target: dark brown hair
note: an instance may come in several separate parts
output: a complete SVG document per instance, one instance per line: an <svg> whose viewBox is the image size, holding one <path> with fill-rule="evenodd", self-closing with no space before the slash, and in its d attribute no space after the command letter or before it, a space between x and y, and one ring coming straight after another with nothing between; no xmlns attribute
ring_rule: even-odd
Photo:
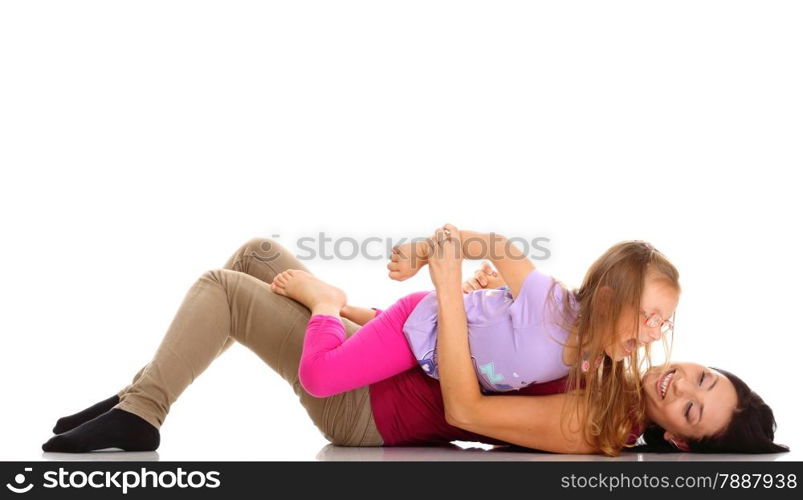
<svg viewBox="0 0 803 500"><path fill-rule="evenodd" d="M711 368L727 377L736 389L737 397L737 404L730 421L722 431L714 435L695 440L687 439L689 451L697 453L770 453L789 452L789 447L774 443L776 423L772 409L768 406L758 394L751 390L749 386L737 376L723 369ZM656 424L649 424L642 437L646 443L633 451L668 452L678 452L678 448L663 439L665 430Z"/></svg>

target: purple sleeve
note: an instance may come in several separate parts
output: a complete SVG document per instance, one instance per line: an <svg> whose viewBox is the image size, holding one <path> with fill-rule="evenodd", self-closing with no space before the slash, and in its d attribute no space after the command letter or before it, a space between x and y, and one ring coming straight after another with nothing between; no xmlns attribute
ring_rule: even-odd
<svg viewBox="0 0 803 500"><path fill-rule="evenodd" d="M512 325L516 328L525 327L531 325L538 319L543 317L546 301L550 288L554 281L552 277L533 269L525 278L518 295L510 306L509 311L511 315Z"/></svg>

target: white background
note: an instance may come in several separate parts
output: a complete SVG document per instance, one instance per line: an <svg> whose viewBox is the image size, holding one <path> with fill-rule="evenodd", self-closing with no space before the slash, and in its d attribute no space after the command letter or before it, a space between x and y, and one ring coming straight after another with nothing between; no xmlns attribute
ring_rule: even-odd
<svg viewBox="0 0 803 500"><path fill-rule="evenodd" d="M424 1L160 2L3 2L0 8L0 207L2 211L0 300L3 346L0 367L0 460L38 460L55 420L114 394L150 359L188 288L205 270L218 268L249 237L274 235L290 249L303 236L399 239L430 235L440 224L527 238L548 237L551 257L535 265L575 287L587 268L609 245L624 239L646 239L665 253L680 270L683 289L672 358L698 361L737 372L776 410L778 441L799 449L801 328L800 181L803 98L801 7L798 2L527 2ZM284 381L242 345L235 345L184 392L162 425L162 460L313 460L326 444ZM387 279L386 260L307 260L310 270L346 290L353 305L386 307L403 294L432 286L427 272L401 284ZM468 261L465 274L480 266Z"/></svg>

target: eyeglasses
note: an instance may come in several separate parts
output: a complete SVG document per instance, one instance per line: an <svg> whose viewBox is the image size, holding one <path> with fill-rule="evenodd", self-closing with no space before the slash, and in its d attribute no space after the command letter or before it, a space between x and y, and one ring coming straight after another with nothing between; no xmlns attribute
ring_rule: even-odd
<svg viewBox="0 0 803 500"><path fill-rule="evenodd" d="M655 313L648 315L642 309L641 313L645 320L645 325L652 328L660 327L660 331L663 336L673 330L674 326L673 322L669 320L663 320L659 314Z"/></svg>

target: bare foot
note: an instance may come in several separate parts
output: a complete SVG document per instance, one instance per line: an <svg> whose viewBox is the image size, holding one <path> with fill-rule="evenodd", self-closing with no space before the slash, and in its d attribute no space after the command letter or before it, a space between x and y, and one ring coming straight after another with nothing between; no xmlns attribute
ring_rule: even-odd
<svg viewBox="0 0 803 500"><path fill-rule="evenodd" d="M334 311L339 311L346 303L347 297L344 291L319 279L306 271L295 269L290 269L277 274L270 286L272 291L291 298L305 305L311 310L323 305L332 306Z"/></svg>

